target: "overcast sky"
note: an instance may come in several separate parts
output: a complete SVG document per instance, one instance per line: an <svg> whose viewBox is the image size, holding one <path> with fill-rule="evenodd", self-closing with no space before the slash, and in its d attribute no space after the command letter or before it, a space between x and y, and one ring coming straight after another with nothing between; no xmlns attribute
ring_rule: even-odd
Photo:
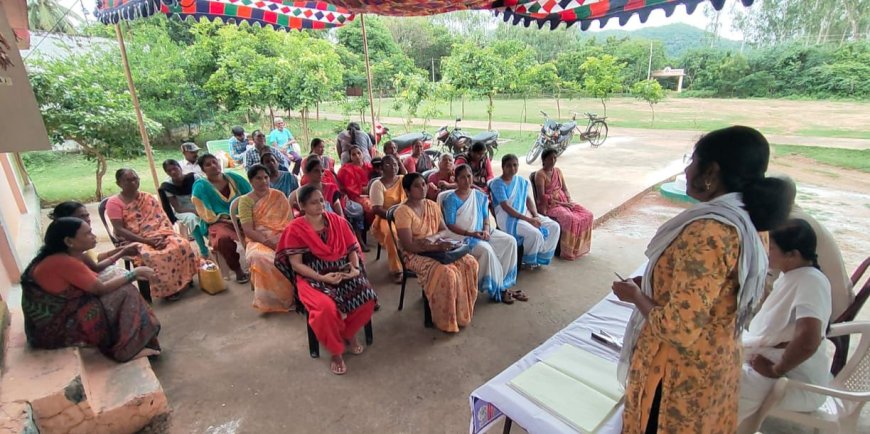
<svg viewBox="0 0 870 434"><path fill-rule="evenodd" d="M665 17L664 11L658 9L652 13L646 23L641 24L637 15L633 16L629 22L622 28L626 30L634 30L645 27L654 27L677 22L685 23L703 29L707 28L708 20L704 15L702 6L698 7L693 15L688 15L683 6L678 6L671 17ZM95 0L59 0L60 3L66 7L73 6L75 12L82 15L82 4L88 12L86 19L93 20L93 11L95 7ZM720 32L721 37L738 40L742 39L742 34L731 30L731 19L730 14L726 11L730 8L726 7L723 10L721 20L722 24ZM613 20L603 29L607 30L620 28L617 20ZM599 30L597 22L590 27L590 31L594 31Z"/></svg>

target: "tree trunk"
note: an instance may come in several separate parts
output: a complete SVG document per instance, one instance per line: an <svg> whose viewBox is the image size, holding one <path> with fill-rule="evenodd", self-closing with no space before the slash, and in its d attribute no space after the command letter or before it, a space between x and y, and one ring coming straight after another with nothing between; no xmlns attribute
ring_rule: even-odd
<svg viewBox="0 0 870 434"><path fill-rule="evenodd" d="M93 147L87 144L85 140L71 137L70 139L79 143L84 152L96 158L97 162L97 167L95 173L96 183L95 196L98 201L101 201L103 197L102 190L102 180L107 170L107 164L105 156L100 153Z"/></svg>
<svg viewBox="0 0 870 434"><path fill-rule="evenodd" d="M601 98L601 100L603 107L604 111L603 115L606 116L606 106L605 99L603 98Z"/></svg>
<svg viewBox="0 0 870 434"><path fill-rule="evenodd" d="M557 91L556 95L557 113L557 118L561 118L560 96L561 91Z"/></svg>
<svg viewBox="0 0 870 434"><path fill-rule="evenodd" d="M492 94L488 94L489 103L488 108L488 130L492 131L492 126L493 104L493 98Z"/></svg>
<svg viewBox="0 0 870 434"><path fill-rule="evenodd" d="M523 103L522 120L520 124L520 133L522 133L524 124L527 120L527 99L526 95L523 95Z"/></svg>
<svg viewBox="0 0 870 434"><path fill-rule="evenodd" d="M310 143L309 140L308 116L308 108L302 108L301 113L301 122L303 131L304 143Z"/></svg>
<svg viewBox="0 0 870 434"><path fill-rule="evenodd" d="M246 124L250 124L251 123L250 114L250 110L246 110L245 113Z"/></svg>
<svg viewBox="0 0 870 434"><path fill-rule="evenodd" d="M270 118L270 122L272 122L272 126L274 130L274 123L275 115L273 107L272 108L271 104L267 107L269 108Z"/></svg>
<svg viewBox="0 0 870 434"><path fill-rule="evenodd" d="M655 117L654 105L651 103L649 104L652 112L651 126L654 125Z"/></svg>
<svg viewBox="0 0 870 434"><path fill-rule="evenodd" d="M452 95L449 99L449 106L450 116L452 117L454 116L453 107L453 99Z"/></svg>
<svg viewBox="0 0 870 434"><path fill-rule="evenodd" d="M377 117L380 118L381 116L381 111L383 94L383 90L382 88L377 92L379 93L378 98Z"/></svg>
<svg viewBox="0 0 870 434"><path fill-rule="evenodd" d="M465 96L463 95L461 99L461 117L464 118L465 118L465 110L464 112L465 106Z"/></svg>
<svg viewBox="0 0 870 434"><path fill-rule="evenodd" d="M319 108L319 103L320 102L316 103L316 120L319 121L320 121Z"/></svg>

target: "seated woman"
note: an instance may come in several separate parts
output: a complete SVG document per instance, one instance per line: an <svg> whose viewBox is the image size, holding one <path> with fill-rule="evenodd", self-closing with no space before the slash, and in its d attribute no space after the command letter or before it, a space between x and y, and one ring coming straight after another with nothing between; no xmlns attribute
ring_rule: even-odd
<svg viewBox="0 0 870 434"><path fill-rule="evenodd" d="M830 283L819 269L816 252L817 237L806 220L793 219L781 227L770 232L769 266L782 272L774 283L772 290L743 334L744 357L747 362L743 364L738 412L739 422L743 422L758 410L776 382L782 376L820 386L827 386L831 378L829 370L830 360L827 356L829 343L825 338L831 311ZM777 406L793 411L806 412L815 411L825 400L825 396L789 388L788 393Z"/></svg>
<svg viewBox="0 0 870 434"><path fill-rule="evenodd" d="M478 292L478 263L472 255L466 255L450 264L444 264L422 253L447 251L455 246L442 235L448 233L438 204L426 199L426 183L419 173L411 173L402 178L402 186L407 195L407 199L395 212L395 223L406 266L417 273L418 279L430 304L433 322L438 329L447 332L458 332L460 326L467 326L471 321Z"/></svg>
<svg viewBox="0 0 870 434"><path fill-rule="evenodd" d="M422 140L416 140L412 146L412 153L404 159L402 163L407 173L423 173L433 168L433 163L431 157L424 152L424 145Z"/></svg>
<svg viewBox="0 0 870 434"><path fill-rule="evenodd" d="M251 192L240 197L238 204L238 218L243 229L246 242L245 255L250 268L254 292L253 307L261 312L289 312L294 306L294 295L292 285L275 266L275 250L282 233L292 219L291 207L284 193L270 187L269 172L263 165L254 165L248 169L247 176L253 188Z"/></svg>
<svg viewBox="0 0 870 434"><path fill-rule="evenodd" d="M312 152L302 161L302 176L300 180L300 186L307 185L308 181L308 177L305 168L309 159L312 158L316 158L321 160L321 166L323 173L323 181L334 184L341 189L341 185L338 180L335 170L335 161L330 157L323 154L325 150L323 140L315 138L312 142Z"/></svg>
<svg viewBox="0 0 870 434"><path fill-rule="evenodd" d="M193 185L197 178L195 173L184 174L179 162L170 158L163 162L163 168L166 174L170 177L169 181L163 182L158 190L161 205L171 224L180 222L194 238L198 246L201 256L206 257L210 254L205 241L207 234L204 230L199 217L191 200Z"/></svg>
<svg viewBox="0 0 870 434"><path fill-rule="evenodd" d="M204 154L197 160L207 177L198 179L194 185L192 199L198 214L202 219L207 228L211 244L225 260L228 266L235 274L237 283L247 283L250 278L241 268L240 259L236 245L238 238L230 219L229 210L230 204L234 199L251 191L251 185L241 176L232 172L222 173L222 168L217 158L210 154Z"/></svg>
<svg viewBox="0 0 870 434"><path fill-rule="evenodd" d="M555 166L557 159L557 151L553 149L546 149L542 155L543 169L536 172L534 179L538 212L555 220L559 223L561 230L560 241L561 251L560 258L568 260L574 260L590 251L592 237L593 217L592 213L578 204L572 202L563 177L561 170Z"/></svg>
<svg viewBox="0 0 870 434"><path fill-rule="evenodd" d="M538 214L535 208L534 202L529 195L530 182L524 178L516 175L518 168L518 158L512 154L507 154L502 159L502 176L492 181L490 186L495 208L496 219L499 227L516 238L524 247L523 265L533 269L551 263L560 235L559 224L547 217Z"/></svg>
<svg viewBox="0 0 870 434"><path fill-rule="evenodd" d="M377 297L366 275L365 266L355 237L347 222L337 214L325 212L323 195L316 187L309 185L301 188L297 194L304 217L294 219L284 232L278 244L275 264L287 277L295 282L300 300L308 311L308 321L318 339L332 355L330 369L333 374L340 375L345 374L347 369L343 356L347 346L352 354L358 355L364 351L364 347L356 338L357 331L370 321Z"/></svg>
<svg viewBox="0 0 870 434"><path fill-rule="evenodd" d="M261 163L263 167L267 169L270 183L270 188L277 190L284 194L285 198L289 197L290 194L300 186L296 178L296 176L286 171L280 170L277 159L273 154L266 152L261 157Z"/></svg>
<svg viewBox="0 0 870 434"><path fill-rule="evenodd" d="M48 225L44 240L44 245L22 275L22 307L27 341L33 348L54 349L71 346L88 345L97 346L103 354L119 362L125 362L131 359L159 354L160 348L157 338L160 325L153 311L131 283L138 279L151 279L153 272L149 267L139 267L103 281L97 275L82 259L85 252L96 247L96 238L85 221L73 217L60 217Z"/></svg>
<svg viewBox="0 0 870 434"><path fill-rule="evenodd" d="M174 300L180 297L180 292L192 284L198 270L196 256L189 242L174 232L173 228L154 195L139 191L139 177L133 169L123 168L116 171L115 179L122 192L109 198L106 207L106 215L111 221L115 237L122 241L140 244L139 255L133 257L134 263L150 267L154 272L150 282L152 296Z"/></svg>
<svg viewBox="0 0 870 434"><path fill-rule="evenodd" d="M517 241L505 232L489 227L489 201L486 195L480 191L472 188L472 179L470 166L464 164L456 167L456 179L458 186L457 190L441 193L438 197L438 202L442 209L447 227L450 231L447 238L466 242L472 246L472 254L479 262L478 290L487 292L492 300L512 304L514 299L528 301L527 297L521 290L513 291L507 290L516 284L517 272Z"/></svg>
<svg viewBox="0 0 870 434"><path fill-rule="evenodd" d="M125 257L137 255L139 251L139 244L128 244L124 246L117 247L107 252L97 253L93 250L87 250L79 259L83 261L92 271L101 275L106 272L111 268L118 268L113 266L117 261ZM89 213L86 207L82 203L75 201L68 201L58 204L49 214L49 220L55 220L65 217L74 217L82 220L90 226L91 222Z"/></svg>
<svg viewBox="0 0 870 434"><path fill-rule="evenodd" d="M441 155L438 165L438 171L431 174L427 180L428 188L427 199L436 201L439 193L458 188L454 174L454 160L452 154L446 153Z"/></svg>
<svg viewBox="0 0 870 434"><path fill-rule="evenodd" d="M306 162L305 170L308 172L309 180L306 185L310 185L318 189L324 198L324 206L327 211L332 212L344 217L343 206L341 201L342 197L337 185L327 182L323 178L324 172L319 158L310 157ZM298 200L298 189L296 194L289 196L289 202L293 210L297 210L301 213L301 207Z"/></svg>
<svg viewBox="0 0 870 434"><path fill-rule="evenodd" d="M401 283L402 275L401 263L398 256L386 216L386 212L393 206L402 203L406 198L405 191L402 187L402 175L397 175L400 164L392 155L384 155L382 162L382 177L373 182L370 189L370 197L375 218L372 227L372 233L387 253L388 265L392 281L396 283Z"/></svg>
<svg viewBox="0 0 870 434"><path fill-rule="evenodd" d="M389 155L393 157L396 161L401 163L401 159L395 142L390 140L385 143L383 147L384 151L384 156ZM404 165L400 164L397 174L402 175L408 174L406 169L405 169Z"/></svg>
<svg viewBox="0 0 870 434"><path fill-rule="evenodd" d="M338 178L348 199L345 210L347 215L359 216L363 218L363 225L353 227L357 233L358 239L362 240L362 235L368 226L370 226L374 218L371 202L368 197L363 195L363 193L368 185L372 168L371 164L364 162L362 151L358 148L352 148L350 151L351 161L341 166L338 174ZM360 242L361 245L365 243Z"/></svg>
<svg viewBox="0 0 870 434"><path fill-rule="evenodd" d="M488 193L488 182L495 177L494 175L490 160L487 154L486 146L482 143L475 143L466 154L460 155L456 158L455 165L467 164L471 167L474 187Z"/></svg>

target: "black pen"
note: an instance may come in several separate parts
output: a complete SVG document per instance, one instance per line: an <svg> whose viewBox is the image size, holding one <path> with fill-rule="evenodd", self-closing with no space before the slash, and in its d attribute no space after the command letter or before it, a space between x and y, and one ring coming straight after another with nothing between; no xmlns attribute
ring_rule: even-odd
<svg viewBox="0 0 870 434"><path fill-rule="evenodd" d="M620 281L625 282L628 280L624 278L617 273L615 271L614 273Z"/></svg>

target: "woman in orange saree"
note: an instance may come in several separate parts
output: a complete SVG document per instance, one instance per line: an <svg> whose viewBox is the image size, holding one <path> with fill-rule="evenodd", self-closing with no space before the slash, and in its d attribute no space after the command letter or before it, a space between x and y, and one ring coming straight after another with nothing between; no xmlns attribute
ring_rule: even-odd
<svg viewBox="0 0 870 434"><path fill-rule="evenodd" d="M243 229L246 242L245 256L251 270L251 280L254 290L253 307L263 313L274 312L288 312L294 307L294 295L291 283L274 265L276 247L283 232L292 219L291 208L287 197L280 191L269 187L269 173L265 166L255 164L246 172L253 189L251 192L239 198L238 209L238 217Z"/></svg>
<svg viewBox="0 0 870 434"><path fill-rule="evenodd" d="M393 206L402 203L406 198L404 189L402 187L402 175L397 175L400 164L392 155L384 155L382 162L383 176L375 180L370 189L370 196L375 217L372 227L372 233L387 253L388 263L391 278L394 283L401 283L402 269L397 250L393 241L386 216L386 212Z"/></svg>
<svg viewBox="0 0 870 434"><path fill-rule="evenodd" d="M557 158L557 151L548 148L542 155L543 169L535 173L534 186L536 190L537 206L538 212L551 218L559 223L561 229L560 242L561 258L567 260L574 260L590 252L592 238L593 214L579 204L572 202L561 171L555 165Z"/></svg>
<svg viewBox="0 0 870 434"><path fill-rule="evenodd" d="M402 185L408 197L407 201L395 211L396 228L407 267L416 272L431 308L433 322L438 329L447 332L458 332L460 327L467 326L471 321L478 292L478 261L469 253L449 264L445 264L423 254L430 252L446 251L454 246L447 236L447 230L439 206L426 198L427 184L420 173L411 173L403 178Z"/></svg>
<svg viewBox="0 0 870 434"><path fill-rule="evenodd" d="M139 255L133 257L136 265L143 265L154 269L154 275L149 279L152 296L174 300L180 296L180 292L191 284L197 272L196 256L189 242L175 233L159 202L153 195L139 191L139 177L133 169L123 168L116 171L116 181L121 190L119 194L111 197L107 202L106 215L111 221L116 238L129 243L141 243Z"/></svg>

